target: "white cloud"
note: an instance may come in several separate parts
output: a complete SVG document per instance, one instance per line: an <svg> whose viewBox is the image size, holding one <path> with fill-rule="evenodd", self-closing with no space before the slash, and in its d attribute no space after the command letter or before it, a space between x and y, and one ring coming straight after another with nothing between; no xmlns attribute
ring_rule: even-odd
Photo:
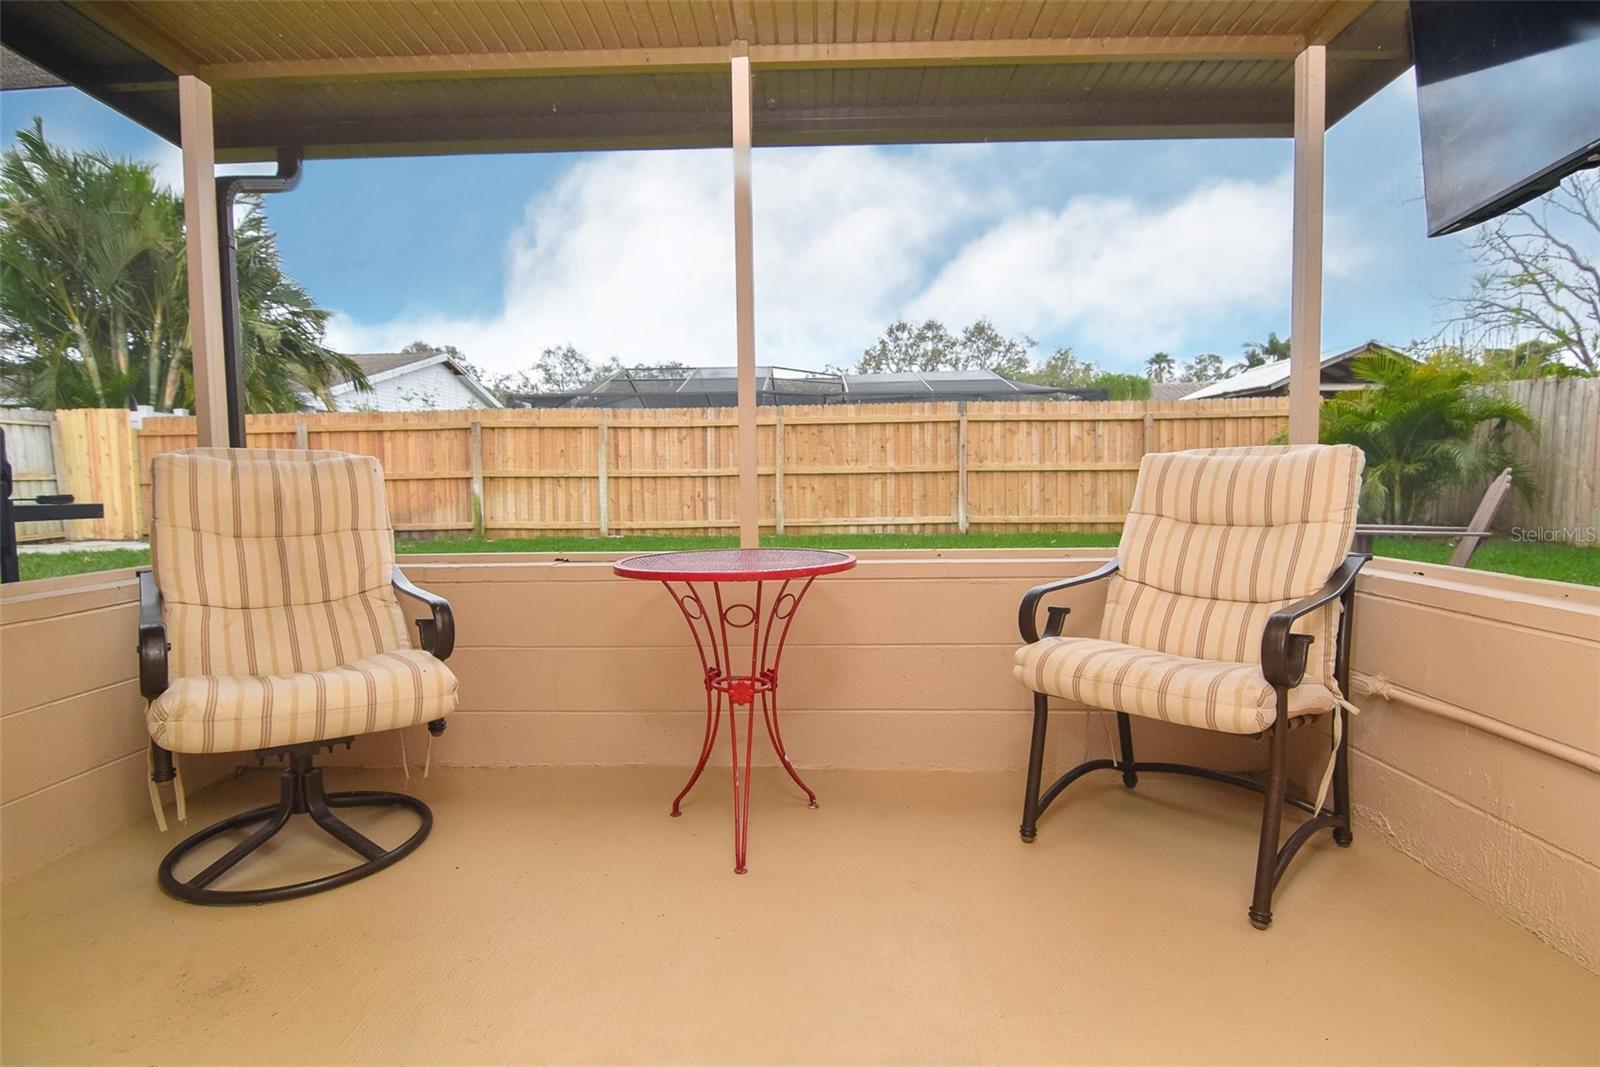
<svg viewBox="0 0 1600 1067"><path fill-rule="evenodd" d="M1290 280L1292 180L1287 172L1265 181L1230 180L1204 184L1165 206L1154 206L1123 197L1075 196L1058 210L1034 209L1002 220L955 254L911 307L911 312L961 323L986 314L1004 328L1044 336L1070 336L1096 348L1137 354L1160 350L1187 354L1196 338L1240 313L1277 307L1288 310ZM1332 277L1351 269L1362 257L1346 240L1342 220L1329 231L1324 268Z"/></svg>
<svg viewBox="0 0 1600 1067"><path fill-rule="evenodd" d="M758 151L754 181L758 357L764 363L809 367L848 362L897 315L937 317L958 326L987 315L1003 330L1074 339L1093 349L1140 355L1160 348L1187 355L1194 340L1240 313L1286 323L1289 298L1290 182L1288 172L1268 179L1210 182L1166 203L1085 194L1049 208L1021 206L1020 182L996 171L984 150L835 148ZM457 345L481 366L502 371L526 367L546 345L571 343L594 359L724 365L734 362L731 158L726 151L616 154L583 160L532 201L505 248L507 278L500 312L487 317L408 316L380 324L335 317L329 343L346 351L392 350L419 337ZM1330 278L1349 271L1362 259L1341 218L1330 218L1326 262Z"/></svg>
<svg viewBox="0 0 1600 1067"><path fill-rule="evenodd" d="M580 161L548 192L535 197L506 247L507 277L502 311L488 318L410 317L382 324L362 324L340 315L330 328L330 345L352 351L390 350L420 337L456 344L480 365L501 371L525 367L547 345L571 343L597 361L614 355L629 363L679 361L696 365L730 364L734 359L731 163L729 152L621 153ZM913 154L853 148L758 152L754 178L756 306L759 358L765 363L806 366L849 361L915 291L931 259L977 208L970 190L956 178L952 163Z"/></svg>

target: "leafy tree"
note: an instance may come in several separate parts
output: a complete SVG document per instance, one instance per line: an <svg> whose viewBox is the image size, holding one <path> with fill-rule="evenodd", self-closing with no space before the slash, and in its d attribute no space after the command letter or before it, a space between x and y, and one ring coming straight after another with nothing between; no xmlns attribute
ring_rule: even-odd
<svg viewBox="0 0 1600 1067"><path fill-rule="evenodd" d="M1069 347L1060 347L1038 367L1031 367L1014 375L1017 380L1035 384L1066 388L1077 388L1088 387L1101 373L1094 364L1078 359Z"/></svg>
<svg viewBox="0 0 1600 1067"><path fill-rule="evenodd" d="M436 346L424 341L415 341L401 351L420 353L443 352L451 356L502 402L515 394L580 391L624 370L645 374L667 375L680 373L687 369L686 365L674 362L649 366L637 365L629 368L614 356L596 365L571 344L546 347L532 367L521 371L492 374L475 367L454 345Z"/></svg>
<svg viewBox="0 0 1600 1067"><path fill-rule="evenodd" d="M1152 393L1151 380L1143 375L1127 373L1099 372L1087 383L1089 387L1107 389L1110 400L1142 400L1149 399Z"/></svg>
<svg viewBox="0 0 1600 1067"><path fill-rule="evenodd" d="M1166 382L1172 380L1176 363L1172 356L1165 352L1156 352L1146 361L1147 377L1153 382Z"/></svg>
<svg viewBox="0 0 1600 1067"><path fill-rule="evenodd" d="M415 354L419 355L444 354L464 364L465 356L453 343L440 346L423 340L416 340L399 349L401 354Z"/></svg>
<svg viewBox="0 0 1600 1067"><path fill-rule="evenodd" d="M1467 295L1457 301L1457 321L1481 337L1528 336L1552 346L1561 361L1569 362L1592 374L1600 372L1600 269L1593 260L1593 249L1600 246L1600 176L1591 171L1577 173L1537 201L1480 226L1471 248L1484 268Z"/></svg>
<svg viewBox="0 0 1600 1067"><path fill-rule="evenodd" d="M1196 356L1181 368L1178 380L1185 382L1209 383L1219 380L1226 376L1226 369L1221 356L1213 353L1203 353Z"/></svg>
<svg viewBox="0 0 1600 1067"><path fill-rule="evenodd" d="M982 318L966 327L956 341L952 370L982 369L991 371L1005 377L1012 377L1029 369L1031 365L1030 352L1038 343L1025 334L1015 338L1008 338L1002 335L987 318Z"/></svg>
<svg viewBox="0 0 1600 1067"><path fill-rule="evenodd" d="M151 405L160 410L194 406L181 199L155 180L150 165L93 152L65 152L49 146L37 119L0 158L0 369L12 394L39 408ZM284 273L277 245L256 198L249 198L237 229L241 329L247 406L254 411L303 409L307 392L331 407L331 386L348 378L364 389L367 381L356 364L322 345L328 314Z"/></svg>
<svg viewBox="0 0 1600 1067"><path fill-rule="evenodd" d="M1041 364L1009 376L1019 381L1060 388L1087 389L1105 389L1112 400L1146 399L1151 395L1150 380L1142 375L1117 373L1104 371L1092 363L1078 359L1069 347L1060 347Z"/></svg>
<svg viewBox="0 0 1600 1067"><path fill-rule="evenodd" d="M1265 342L1248 342L1243 345L1243 360L1235 365L1230 373L1288 359L1291 354L1291 343L1289 338L1279 338L1275 332L1270 332Z"/></svg>
<svg viewBox="0 0 1600 1067"><path fill-rule="evenodd" d="M916 326L902 319L890 325L876 342L865 350L855 369L859 373L986 369L1008 377L1026 373L1030 367L1029 352L1037 343L1025 334L1011 339L1001 334L986 317L967 326L959 335L954 335L941 321L930 319Z"/></svg>
<svg viewBox="0 0 1600 1067"><path fill-rule="evenodd" d="M598 368L571 344L546 347L535 362L531 372L533 379L538 382L539 391L556 392L579 390L594 382L601 376L612 372L605 364Z"/></svg>
<svg viewBox="0 0 1600 1067"><path fill-rule="evenodd" d="M1533 488L1524 465L1515 460L1507 444L1514 428L1536 436L1539 429L1528 412L1517 403L1481 384L1471 370L1414 360L1386 350L1356 359L1353 373L1369 387L1341 394L1322 405L1320 434L1323 443L1348 443L1360 447L1366 455L1362 510L1372 522L1416 524L1431 501L1448 486L1484 480L1511 466L1518 491L1531 498Z"/></svg>
<svg viewBox="0 0 1600 1067"><path fill-rule="evenodd" d="M1592 377L1589 372L1563 358L1563 351L1553 342L1546 340L1528 340L1506 348L1482 348L1451 345L1430 348L1413 344L1410 350L1418 359L1438 365L1467 370L1480 380L1487 382L1531 379L1547 377Z"/></svg>

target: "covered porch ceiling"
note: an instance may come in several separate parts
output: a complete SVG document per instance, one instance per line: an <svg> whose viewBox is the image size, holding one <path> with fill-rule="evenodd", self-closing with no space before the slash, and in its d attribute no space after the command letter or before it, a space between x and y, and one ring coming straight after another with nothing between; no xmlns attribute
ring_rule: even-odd
<svg viewBox="0 0 1600 1067"><path fill-rule="evenodd" d="M753 142L756 146L1126 138L1291 136L1294 128L1294 58L1309 45L1327 45L1326 121L1330 126L1411 66L1407 4L1387 0L1126 0L994 0L596 3L304 2L193 0L178 5L107 0L36 0L8 5L0 36L9 52L81 88L172 141L179 140L178 75L194 75L213 86L216 157L232 161L270 159L279 147L297 147L311 158L517 151L714 147L730 145L729 50L747 43L753 76ZM38 77L7 55L5 85L38 84Z"/></svg>

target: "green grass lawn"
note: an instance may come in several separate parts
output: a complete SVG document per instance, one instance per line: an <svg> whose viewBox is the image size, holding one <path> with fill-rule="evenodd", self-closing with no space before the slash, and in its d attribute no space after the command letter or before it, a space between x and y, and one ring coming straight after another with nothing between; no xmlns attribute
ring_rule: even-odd
<svg viewBox="0 0 1600 1067"><path fill-rule="evenodd" d="M50 552L23 552L19 554L19 573L22 581L26 581L106 570L148 565L150 557L149 549L103 549L97 550Z"/></svg>
<svg viewBox="0 0 1600 1067"><path fill-rule="evenodd" d="M781 547L830 548L844 550L888 549L1104 547L1117 545L1118 533L974 533L970 534L868 534L763 536L762 546ZM737 537L675 536L628 536L605 538L563 537L491 540L469 539L437 539L398 542L401 553L526 552L635 552L736 547Z"/></svg>
<svg viewBox="0 0 1600 1067"><path fill-rule="evenodd" d="M1115 546L1118 534L1044 533L1010 533L1006 534L870 534L793 536L764 539L763 545L836 549L1062 548ZM653 551L734 546L733 537L637 536L612 538L563 537L493 540L461 539L408 540L397 543L401 554L512 552L578 553ZM1534 544L1495 539L1480 547L1470 566L1476 569L1600 587L1600 549L1560 544ZM115 549L53 553L31 552L20 555L21 579L29 580L149 564L148 549ZM1432 563L1447 563L1452 547L1446 542L1405 539L1379 539L1375 554Z"/></svg>
<svg viewBox="0 0 1600 1067"><path fill-rule="evenodd" d="M1600 548L1587 548L1569 544L1543 544L1495 538L1481 545L1474 554L1469 568L1600 587ZM1447 563L1454 547L1451 542L1405 538L1380 538L1375 541L1375 555L1433 563Z"/></svg>

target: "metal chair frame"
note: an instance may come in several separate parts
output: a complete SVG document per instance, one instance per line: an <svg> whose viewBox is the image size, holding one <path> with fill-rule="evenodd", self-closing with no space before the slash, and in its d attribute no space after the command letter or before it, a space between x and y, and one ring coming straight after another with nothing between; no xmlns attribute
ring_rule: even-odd
<svg viewBox="0 0 1600 1067"><path fill-rule="evenodd" d="M1036 840L1038 818L1068 785L1094 770L1116 770L1127 789L1136 788L1139 772L1182 774L1245 788L1265 794L1253 894L1248 913L1252 925L1263 930L1271 924L1273 892L1297 852L1316 831L1329 827L1338 846L1348 847L1353 841L1350 799L1350 717L1343 707L1330 713L1340 716L1340 741L1335 752L1331 808L1316 810L1311 802L1287 795L1287 737L1291 724L1288 714L1288 693L1302 682L1312 636L1290 632L1295 621L1337 599L1343 608L1336 640L1335 675L1342 692L1349 694L1350 650L1356 577L1371 555L1352 551L1317 593L1273 612L1264 628L1261 657L1263 674L1276 693L1276 717L1264 735L1269 745L1269 766L1264 780L1188 764L1138 761L1134 754L1130 714L1118 712L1118 756L1085 761L1070 769L1041 792L1044 753L1049 713L1049 697L1034 693L1034 714L1020 835L1027 844ZM1115 559L1086 574L1034 587L1024 596L1019 608L1019 631L1027 643L1060 636L1070 607L1049 605L1044 633L1038 630L1037 608L1046 596L1107 578L1118 572L1120 561ZM1280 846L1283 810L1286 805L1306 812L1312 817L1299 825Z"/></svg>
<svg viewBox="0 0 1600 1067"><path fill-rule="evenodd" d="M158 881L164 891L178 900L207 905L259 904L302 897L345 885L380 871L413 852L428 837L433 821L430 807L416 797L389 791L326 792L314 756L319 750L351 745L353 736L258 749L256 759L280 758L288 762L280 777L279 802L241 812L195 832L169 851L158 869ZM360 855L361 862L342 871L297 883L253 889L219 890L209 886L273 837L297 814L307 814L313 823ZM141 690L147 701L155 699L168 689L170 644L167 639L160 592L152 572L140 571L139 653ZM421 648L442 661L453 651L455 630L452 609L444 598L414 586L397 565L391 582L397 592L429 607L431 617L416 620ZM418 814L419 826L402 844L386 850L337 816L333 808L403 807ZM257 826L246 838L198 873L183 879L176 874L177 864L199 846L230 831L247 826ZM157 783L173 782L177 775L172 753L152 742L151 779ZM426 724L433 737L443 733L447 721L441 718Z"/></svg>

